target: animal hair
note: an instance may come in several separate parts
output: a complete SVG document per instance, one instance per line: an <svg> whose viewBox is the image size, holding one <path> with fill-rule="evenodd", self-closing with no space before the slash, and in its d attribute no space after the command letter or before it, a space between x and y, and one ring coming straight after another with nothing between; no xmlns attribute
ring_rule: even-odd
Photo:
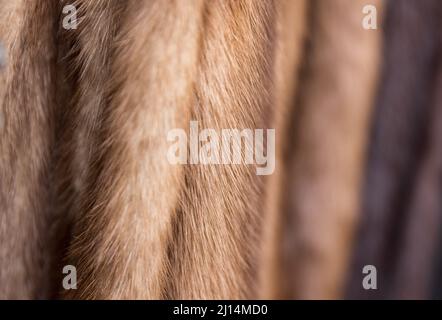
<svg viewBox="0 0 442 320"><path fill-rule="evenodd" d="M361 25L362 10L365 1L343 0L330 1L324 0L310 1L309 38L306 49L304 67L300 74L300 84L291 126L292 141L290 158L287 170L287 192L284 196L282 242L283 253L281 274L286 275L285 287L281 287L286 298L315 299L336 299L342 297L352 241L358 219L359 190L362 180L366 135L375 94L380 56L380 41L382 34L379 30L365 30ZM382 15L383 1L374 1L379 21Z"/></svg>
<svg viewBox="0 0 442 320"><path fill-rule="evenodd" d="M0 72L0 106L4 121L0 141L0 298L136 299L340 298L357 215L366 137L377 77L381 32L361 28L363 0L217 0L75 0L15 1L0 0L0 38L8 60ZM256 175L256 165L173 165L166 160L169 144L166 133L178 127L187 131L191 120L198 121L199 128L224 129L276 129L276 173L268 178ZM61 286L63 265L75 265L77 272L77 290L65 290ZM62 8L69 4L77 8L77 29L64 29ZM378 11L382 12L383 0L374 0ZM254 147L246 141L246 150Z"/></svg>
<svg viewBox="0 0 442 320"><path fill-rule="evenodd" d="M438 147L431 151L433 141L437 140L431 130L436 131L437 124L430 130L430 119L439 117L432 101L435 97L434 86L436 79L439 56L440 2L432 0L424 1L389 1L385 18L384 58L375 111L373 116L361 211L361 218L349 281L348 296L354 298L375 298L379 299L404 297L423 298L431 271L432 252L437 241L435 228L440 211L436 200L439 187L431 181L430 172L437 172ZM378 290L363 290L360 284L361 271L364 265L375 265L382 285Z"/></svg>
<svg viewBox="0 0 442 320"><path fill-rule="evenodd" d="M32 2L20 0L15 1L1 0L0 5L0 36L6 57L6 63L0 71L0 110L3 120L0 136L0 247L0 299L17 299L44 298L50 296L52 289L50 275L56 272L55 267L56 245L59 239L59 219L52 207L54 191L51 182L56 112L58 103L57 90L57 49L56 45L58 7L56 1Z"/></svg>

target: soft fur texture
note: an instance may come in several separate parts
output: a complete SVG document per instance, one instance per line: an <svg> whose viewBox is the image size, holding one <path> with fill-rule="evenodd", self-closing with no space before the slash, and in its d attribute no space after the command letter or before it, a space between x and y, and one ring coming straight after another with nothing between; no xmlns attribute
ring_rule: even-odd
<svg viewBox="0 0 442 320"><path fill-rule="evenodd" d="M254 166L187 166L185 172L185 186L180 194L180 204L174 224L174 238L169 247L172 268L168 289L168 298L249 298L255 296L256 276L262 210L263 178L256 175ZM273 75L276 7L274 1L219 1L206 6L204 32L195 90L196 100L192 108L192 119L198 120L201 127L219 130L223 128L268 128L270 124L270 112L272 104ZM254 147L247 144L246 148Z"/></svg>
<svg viewBox="0 0 442 320"><path fill-rule="evenodd" d="M2 76L2 110L5 115L5 126L1 144L2 215L0 236L2 240L0 277L4 298L48 298L54 291L47 284L59 283L62 264L76 265L78 276L78 289L63 293L64 297L79 298L242 298L255 296L257 270L263 188L262 177L255 176L255 166L171 166L165 157L168 145L166 134L172 128L187 128L190 120L199 120L200 126L214 128L268 128L272 117L276 6L273 1L222 1L218 2L161 0L144 1L80 0L73 3L78 8L79 28L72 30L62 30L61 8L70 2L52 0L41 6L20 2L3 4L1 34L10 60Z"/></svg>
<svg viewBox="0 0 442 320"><path fill-rule="evenodd" d="M317 0L310 3L310 30L311 34L306 53L306 64L301 74L299 93L291 130L293 138L287 191L283 234L284 258L282 274L286 276L287 298L316 298L334 299L342 296L346 271L358 212L359 192L364 160L364 146L377 80L380 50L381 30L364 30L361 24L365 1L345 0ZM382 1L371 1L378 8L378 24L382 15Z"/></svg>
<svg viewBox="0 0 442 320"><path fill-rule="evenodd" d="M432 268L432 257L437 239L437 229L440 212L440 181L435 180L440 173L440 137L438 137L439 107L433 104L437 66L440 61L440 34L441 4L439 0L405 1L389 1L385 25L385 47L383 73L373 124L363 201L362 214L349 289L349 296L353 298L424 298L429 291L428 283ZM364 290L361 284L362 278L362 269L364 265L374 265L377 269L379 290Z"/></svg>
<svg viewBox="0 0 442 320"><path fill-rule="evenodd" d="M363 265L372 264L378 268L380 290L373 297L421 297L429 291L440 213L440 189L441 141L440 53L440 0L391 0L388 7L383 72L376 102L384 0L372 0L378 11L379 30L362 29L364 0L0 0L0 41L6 52L5 65L0 67L0 298L160 299L341 298L356 226L362 213L359 240L351 270L350 297L372 297L361 286ZM181 128L188 132L189 121L198 120L200 129L276 129L276 170L271 177L256 176L256 165L170 165L166 156L170 143L166 138L170 129ZM77 267L77 290L62 289L62 266L69 264ZM62 7L74 3L79 21L78 29L64 30ZM360 188L366 168L362 207ZM372 128L372 141L367 149L367 133ZM365 150L369 149L368 163L365 167Z"/></svg>
<svg viewBox="0 0 442 320"><path fill-rule="evenodd" d="M69 297L92 298L242 298L251 296L257 256L261 185L253 167L207 166L171 166L165 157L168 145L166 135L169 129L187 127L190 120L198 120L201 127L216 128L265 128L270 104L272 80L274 2L226 1L213 3L172 1L127 2L119 33L114 38L115 46L109 80L102 83L106 102L99 111L101 127L97 139L92 141L93 156L87 166L90 171L86 176L85 193L80 193L81 209L74 230L72 242L65 261L78 267L79 290L69 292ZM94 72L96 64L84 64L83 88L88 89L88 81L95 81L94 73L88 79L88 66ZM83 37L100 38L86 24ZM78 103L78 108L88 108L87 97L84 105ZM86 52L85 56L94 58L94 52ZM90 129L85 128L86 139ZM80 47L79 57L81 62L82 52ZM237 68L246 65L250 68Z"/></svg>
<svg viewBox="0 0 442 320"><path fill-rule="evenodd" d="M58 220L52 207L52 197L53 189L51 184L55 122L55 114L57 109L57 74L56 67L57 51L56 45L58 13L60 9L55 1L47 1L1 0L0 5L0 38L6 54L6 65L0 71L0 103L3 122L0 135L0 286L0 298L44 298L49 296L52 291L50 277L55 272L54 261L58 236Z"/></svg>
<svg viewBox="0 0 442 320"><path fill-rule="evenodd" d="M1 277L4 297L35 298L52 296L60 281L62 264L76 265L78 276L78 290L64 292L63 296L73 298L243 298L256 296L264 195L263 178L256 176L254 166L171 166L165 157L168 146L166 134L172 128L187 128L190 120L198 120L201 127L218 129L231 128L269 128L274 118L272 107L278 97L274 91L274 77L279 77L280 91L291 91L281 82L293 76L294 62L286 61L292 68L281 74L285 68L281 52L287 45L279 37L287 37L277 22L283 15L286 23L299 13L292 9L285 13L290 4L277 4L273 1L223 1L210 3L203 1L100 1L78 0L73 3L78 10L79 28L65 31L61 26L63 6L71 2L53 0L41 7L17 2L15 12L10 4L2 6L2 36L11 60L2 75L2 106L6 111L6 134L2 138L2 233L2 260ZM55 280L55 288L44 288ZM12 191L3 181L11 181ZM16 28L8 28L15 22Z"/></svg>
<svg viewBox="0 0 442 320"><path fill-rule="evenodd" d="M190 118L190 108L194 100L193 88L196 75L199 50L199 36L202 20L203 7L201 1L186 2L178 1L127 1L118 35L112 41L116 45L109 76L101 85L110 91L103 98L101 129L95 142L91 146L94 155L88 164L91 172L87 176L86 191L81 199L82 209L74 230L73 240L66 261L78 267L79 289L71 292L73 297L90 298L163 298L168 269L167 245L172 233L172 220L178 200L178 191L183 182L183 167L170 165L165 157L168 146L166 138L168 130L187 126ZM91 65L92 73L97 66ZM106 74L100 76L106 78Z"/></svg>
<svg viewBox="0 0 442 320"><path fill-rule="evenodd" d="M259 294L261 298L273 299L286 297L288 290L285 274L282 269L283 259L283 233L283 219L282 215L284 202L284 189L287 184L288 155L290 150L291 134L289 126L291 116L295 109L295 102L297 91L299 70L302 64L304 43L307 36L308 8L308 1L302 0L297 1L286 0L277 2L278 6L276 24L277 39L275 43L275 59L274 76L275 86L273 95L275 102L272 118L272 126L276 131L276 163L274 173L266 179L266 192L263 235L261 240L262 248L260 263L260 281Z"/></svg>

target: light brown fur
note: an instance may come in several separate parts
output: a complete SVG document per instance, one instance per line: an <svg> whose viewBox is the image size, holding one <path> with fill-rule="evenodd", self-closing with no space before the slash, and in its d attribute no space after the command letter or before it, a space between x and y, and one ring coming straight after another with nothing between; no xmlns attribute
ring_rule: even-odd
<svg viewBox="0 0 442 320"><path fill-rule="evenodd" d="M0 298L44 298L49 296L51 291L50 275L54 270L54 244L57 240L59 221L52 209L52 187L50 181L53 156L52 152L54 143L55 112L57 108L56 69L57 50L55 45L57 13L57 6L55 1L40 2L19 0L15 1L2 0L0 4L0 38L6 53L5 67L0 70L0 111L4 122L0 132L0 294Z"/></svg>
<svg viewBox="0 0 442 320"><path fill-rule="evenodd" d="M276 26L277 38L275 44L275 61L274 74L275 88L273 94L273 98L275 102L272 118L272 126L276 131L276 164L274 174L269 176L265 186L266 190L264 217L264 228L261 241L262 245L262 255L260 261L260 279L259 294L261 298L273 299L286 297L286 274L281 270L283 262L283 223L284 201L283 196L287 182L288 157L291 146L290 118L296 107L295 102L298 91L298 81L300 68L302 64L304 44L307 38L308 6L308 1L301 0L297 1L286 0L277 2L277 13Z"/></svg>
<svg viewBox="0 0 442 320"><path fill-rule="evenodd" d="M236 165L221 166L187 166L185 172L186 188L182 190L176 219L174 237L170 247L171 261L173 266L169 288L169 297L185 299L195 298L232 299L253 297L256 293L258 253L258 243L261 231L261 197L263 193L263 178L256 175L254 166ZM223 128L268 128L273 84L272 77L274 38L275 5L273 1L254 1L243 0L214 2L206 8L204 35L196 85L196 102L192 108L192 119L198 120L201 127L219 130Z"/></svg>
<svg viewBox="0 0 442 320"><path fill-rule="evenodd" d="M123 18L121 29L114 40L117 46L113 60L110 78L102 86L112 88L103 107L102 129L96 143L92 145L94 156L89 164L91 169L82 201L82 210L74 232L74 240L69 251L66 261L78 267L79 289L71 292L73 297L90 298L163 298L164 282L168 268L167 255L167 242L171 234L171 221L177 201L178 188L181 184L182 167L170 165L165 157L168 146L166 136L167 130L185 126L190 114L189 107L193 100L192 88L195 75L198 50L198 34L202 17L198 18L202 11L201 1L186 3L179 1L130 1L126 4L127 16Z"/></svg>
<svg viewBox="0 0 442 320"><path fill-rule="evenodd" d="M88 299L230 299L290 297L338 297L354 221L365 128L376 74L378 44L376 33L359 31L362 2L353 0L315 1L316 14L312 39L313 50L303 57L310 61L301 79L306 82L300 87L297 79L303 51L303 38L307 31L307 1L205 0L75 0L79 21L78 29L64 30L61 25L63 4L72 4L67 0L49 0L42 2L19 0L0 0L0 39L4 42L8 55L6 70L0 70L0 101L5 120L0 146L0 276L1 298L49 298L59 289L57 297ZM276 128L278 162L274 176L265 178L256 175L255 165L171 165L167 160L167 131L176 128L188 129L190 120L198 120L200 128L240 129ZM77 290L64 291L60 285L63 264L75 265L78 276ZM278 214L287 205L283 185L287 182L283 174L293 164L290 178L294 190L289 208L291 221ZM289 115L294 111L301 126L296 129L294 163L286 162L291 132ZM321 217L319 225L311 215L310 204ZM351 92L355 74L360 75L355 92ZM305 248L313 249L314 258L303 255ZM320 280L326 291L318 289ZM288 282L284 276L294 275Z"/></svg>

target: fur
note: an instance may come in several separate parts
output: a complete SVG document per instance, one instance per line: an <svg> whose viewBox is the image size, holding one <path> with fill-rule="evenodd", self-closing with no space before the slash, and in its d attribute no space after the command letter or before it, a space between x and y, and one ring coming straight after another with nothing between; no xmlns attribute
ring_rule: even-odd
<svg viewBox="0 0 442 320"><path fill-rule="evenodd" d="M276 9L274 1L257 2L245 0L209 3L205 1L104 1L77 0L73 4L78 8L79 28L72 30L61 29L61 8L69 2L54 0L39 6L22 2L3 4L1 36L10 60L2 74L1 100L5 121L1 147L2 215L0 236L2 240L0 280L5 298L46 298L52 296L52 282L59 282L62 264L76 265L79 289L61 293L65 298L244 298L256 295L256 285L261 215L261 199L264 193L263 178L256 176L253 166L186 167L169 165L165 157L168 146L166 135L169 129L187 127L190 120L199 120L202 126L214 128L269 128L271 119Z"/></svg>
<svg viewBox="0 0 442 320"><path fill-rule="evenodd" d="M440 93L435 86L440 85L440 5L437 0L389 1L386 22L383 72L376 101L382 30L364 30L361 25L364 0L143 0L46 0L41 2L21 0L0 0L0 40L7 58L0 70L0 253L0 298L157 299L342 298L346 271L351 271L349 297L372 297L360 289L362 265L375 264L383 287L373 297L421 297L428 292L437 240L440 185L431 177L439 175L441 159L441 131ZM255 165L170 165L167 160L167 131L176 128L188 129L190 120L197 120L200 127L218 130L230 128L276 128L276 168L273 177L257 176ZM79 29L65 30L62 26L62 7L73 3L78 10ZM78 289L66 291L61 287L62 267L67 264L77 267ZM384 0L374 0L378 13L378 23L382 25ZM359 229L353 264L349 265L354 234ZM413 281L404 281L411 274L416 275Z"/></svg>
<svg viewBox="0 0 442 320"><path fill-rule="evenodd" d="M187 299L197 298L228 299L248 298L256 296L257 266L259 257L258 242L261 231L263 183L263 178L256 176L254 166L188 166L185 170L185 185L180 194L180 203L174 223L174 237L169 250L172 266L168 290L170 298ZM204 31L195 90L196 100L191 109L191 118L199 121L201 127L218 129L225 128L268 128L270 124L271 93L273 88L272 69L274 64L275 18L275 1L216 1L206 8Z"/></svg>
<svg viewBox="0 0 442 320"><path fill-rule="evenodd" d="M430 271L428 265L436 233L432 226L438 214L437 203L437 185L429 176L438 170L437 157L438 148L431 151L427 145L437 141L434 135L428 132L428 124L433 116L432 100L434 96L433 90L437 70L440 22L440 2L436 0L422 1L390 1L385 18L384 62L376 108L374 115L364 186L361 219L349 283L349 296L353 298L383 298L406 297L422 298L427 275ZM362 269L364 265L373 265L377 267L378 282L383 284L378 290L363 290L361 285Z"/></svg>
<svg viewBox="0 0 442 320"><path fill-rule="evenodd" d="M166 136L168 130L187 125L190 114L190 106L194 101L193 87L197 70L196 66L199 52L199 37L203 8L201 0L188 3L180 1L128 1L120 30L114 41L116 45L110 68L110 76L103 86L110 91L103 97L107 102L103 106L100 132L91 146L93 156L88 164L91 172L87 174L86 191L82 200L81 213L74 228L73 241L68 251L66 262L77 266L79 277L79 289L71 292L73 298L114 298L156 299L164 297L164 285L168 270L167 243L172 231L171 223L178 199L179 186L183 183L183 167L169 165L165 157L168 146Z"/></svg>
<svg viewBox="0 0 442 320"><path fill-rule="evenodd" d="M53 190L51 182L53 159L55 116L58 109L57 85L57 49L56 45L58 13L59 9L56 1L32 2L20 0L14 1L2 0L0 4L0 38L6 54L5 66L0 70L0 110L4 121L0 137L0 299L24 299L47 298L52 294L50 275L56 272L54 258L58 239L59 220L52 208L53 198Z"/></svg>
<svg viewBox="0 0 442 320"><path fill-rule="evenodd" d="M308 8L308 1L297 1L287 0L277 2L278 7L276 25L277 38L275 44L275 59L274 76L275 86L273 94L275 102L272 118L272 126L276 131L276 159L275 172L266 180L266 195L264 215L264 228L261 241L262 249L259 269L260 273L260 284L259 291L260 297L268 299L287 298L286 277L281 267L283 262L283 232L282 216L284 201L284 189L287 184L286 173L288 166L288 156L290 148L290 118L296 108L295 101L298 90L298 76L302 63L304 43L307 36Z"/></svg>
<svg viewBox="0 0 442 320"><path fill-rule="evenodd" d="M288 193L285 197L286 214L283 220L283 267L282 274L286 274L286 297L308 299L334 299L342 297L346 272L355 228L358 217L359 192L364 160L364 148L369 119L374 99L379 65L381 30L364 30L361 25L365 1L345 0L319 0L311 2L310 38L306 52L306 64L301 74L299 94L292 124L292 151L288 175ZM382 14L382 1L374 1L378 11L378 20Z"/></svg>

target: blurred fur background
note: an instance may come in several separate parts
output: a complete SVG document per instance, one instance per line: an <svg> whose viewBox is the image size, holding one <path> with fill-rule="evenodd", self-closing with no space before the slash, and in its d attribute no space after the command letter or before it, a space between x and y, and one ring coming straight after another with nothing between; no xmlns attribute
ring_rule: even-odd
<svg viewBox="0 0 442 320"><path fill-rule="evenodd" d="M441 193L442 135L441 2L437 0L129 0L0 0L0 42L3 60L0 69L0 299L248 299L440 298L442 282ZM276 169L272 176L256 176L254 166L172 165L167 162L167 131L176 128L188 129L190 120L198 120L202 128L276 128ZM62 289L63 265L75 265L78 279L77 290ZM71 4L77 8L78 28L66 30L62 26L64 6ZM365 290L362 285L364 265L377 267L377 290ZM366 4L377 8L377 30L366 30L361 26Z"/></svg>

